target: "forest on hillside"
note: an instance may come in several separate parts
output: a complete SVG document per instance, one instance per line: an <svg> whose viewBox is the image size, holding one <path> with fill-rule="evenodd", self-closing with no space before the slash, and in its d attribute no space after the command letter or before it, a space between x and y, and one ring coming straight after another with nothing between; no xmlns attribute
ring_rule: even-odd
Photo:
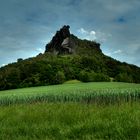
<svg viewBox="0 0 140 140"><path fill-rule="evenodd" d="M140 68L136 66L127 64L128 63L122 63L102 54L98 55L91 56L79 55L54 55L50 53L44 53L46 54L41 54L36 57L27 59L26 60L18 59L18 62L13 63L1 68L0 71L0 90L10 89L17 88L35 86L51 85L56 84L61 84L68 80L76 79L81 81L83 82L114 81L123 82L140 83Z"/></svg>

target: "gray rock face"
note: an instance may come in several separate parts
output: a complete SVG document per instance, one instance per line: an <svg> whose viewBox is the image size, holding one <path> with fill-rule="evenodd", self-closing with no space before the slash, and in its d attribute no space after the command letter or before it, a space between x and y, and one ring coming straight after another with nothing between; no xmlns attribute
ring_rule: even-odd
<svg viewBox="0 0 140 140"><path fill-rule="evenodd" d="M71 47L70 38L71 37L68 37L64 39L61 45L62 48L66 50L67 50L68 53L72 53L73 52Z"/></svg>
<svg viewBox="0 0 140 140"><path fill-rule="evenodd" d="M68 25L64 25L59 31L58 30L52 39L51 42L46 45L46 49L45 52L51 52L55 54L68 54L72 53L72 48L70 46L70 32L69 30L70 26Z"/></svg>
<svg viewBox="0 0 140 140"><path fill-rule="evenodd" d="M68 37L64 39L61 45L62 47L69 46L70 40L70 38Z"/></svg>
<svg viewBox="0 0 140 140"><path fill-rule="evenodd" d="M102 53L101 49L100 48L100 44L95 42L95 41L86 40L82 40L76 37L75 35L71 34L70 33L69 28L70 30L70 26L68 25L64 25L60 30L56 32L56 33L53 37L51 41L46 46L45 52L48 52L56 55L63 54L73 54L88 55L92 55L96 53Z"/></svg>

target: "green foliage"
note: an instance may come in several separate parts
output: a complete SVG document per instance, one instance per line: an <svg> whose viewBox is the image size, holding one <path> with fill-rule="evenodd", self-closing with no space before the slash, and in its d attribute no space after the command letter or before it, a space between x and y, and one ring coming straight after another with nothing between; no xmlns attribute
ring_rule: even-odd
<svg viewBox="0 0 140 140"><path fill-rule="evenodd" d="M115 78L116 81L123 82L131 82L129 83L133 82L133 80L132 76L127 74L128 73L119 73Z"/></svg>
<svg viewBox="0 0 140 140"><path fill-rule="evenodd" d="M106 82L108 81L109 83L110 79L109 76L102 73L96 73L98 74L94 74L92 78L93 80L91 81L93 81L97 82L95 81L99 82L103 81L103 82L107 81Z"/></svg>
<svg viewBox="0 0 140 140"><path fill-rule="evenodd" d="M47 102L80 102L98 104L102 105L105 104L112 104L119 103L136 101L140 101L140 84L123 83L107 82L96 82L90 83L92 82L88 83L84 83L66 84L51 86L45 86L30 88L25 88L13 90L0 91L0 105L4 105L17 104L26 103Z"/></svg>
<svg viewBox="0 0 140 140"><path fill-rule="evenodd" d="M109 76L106 75L102 73L98 73L92 72L94 71L88 72L83 70L83 72L82 70L79 74L79 80L81 80L83 82L101 82L110 81L110 80Z"/></svg>
<svg viewBox="0 0 140 140"><path fill-rule="evenodd" d="M58 71L56 74L54 82L56 84L60 84L64 83L65 79L65 76L63 72L62 71Z"/></svg>
<svg viewBox="0 0 140 140"><path fill-rule="evenodd" d="M89 73L85 71L81 71L79 74L79 80L83 82L89 82L90 80Z"/></svg>
<svg viewBox="0 0 140 140"><path fill-rule="evenodd" d="M136 103L130 104L126 103L119 105L106 106L106 105L100 106L91 104L71 103L35 103L37 104L23 105L15 105L3 107L0 107L0 140L38 140L36 139L44 140L86 140L97 139L104 140L102 139L123 140L140 140L140 110L139 112L140 104Z"/></svg>

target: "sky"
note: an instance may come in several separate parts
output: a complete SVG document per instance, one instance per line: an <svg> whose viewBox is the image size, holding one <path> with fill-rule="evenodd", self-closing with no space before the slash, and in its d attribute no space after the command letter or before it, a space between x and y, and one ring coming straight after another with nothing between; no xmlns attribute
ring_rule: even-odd
<svg viewBox="0 0 140 140"><path fill-rule="evenodd" d="M140 67L140 13L140 0L0 0L0 66L3 66L9 63L16 62L19 57L24 59L35 56L40 53L43 53L45 49L45 45L49 42L57 30L58 30L64 25L70 25L71 32L77 36L82 39L94 40L97 42L101 43L101 48L104 54L112 57L123 62L125 62L136 65Z"/></svg>

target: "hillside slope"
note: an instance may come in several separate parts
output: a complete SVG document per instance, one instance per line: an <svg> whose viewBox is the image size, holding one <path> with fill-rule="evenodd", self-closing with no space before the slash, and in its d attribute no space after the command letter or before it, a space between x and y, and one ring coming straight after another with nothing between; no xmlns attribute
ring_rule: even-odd
<svg viewBox="0 0 140 140"><path fill-rule="evenodd" d="M24 60L20 59L15 63L9 64L1 68L0 69L0 90L15 88L34 86L46 85L55 84L60 84L65 81L73 79L77 79L84 82L99 81L110 81L110 79L113 81L118 81L129 82L140 83L140 68L134 65L131 65L126 63L122 63L114 59L103 54L100 48L100 44L93 41L82 40L71 34L63 32L61 36L60 31L62 30L60 29L53 38L46 46L45 54L40 54L35 57L26 59ZM59 38L55 37L59 34Z"/></svg>

